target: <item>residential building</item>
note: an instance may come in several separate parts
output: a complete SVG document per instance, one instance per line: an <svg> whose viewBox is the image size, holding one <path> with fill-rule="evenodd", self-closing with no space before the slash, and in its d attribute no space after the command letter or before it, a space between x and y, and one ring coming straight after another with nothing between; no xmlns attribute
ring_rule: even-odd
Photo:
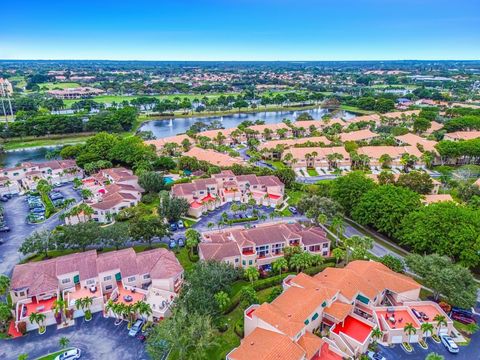
<svg viewBox="0 0 480 360"><path fill-rule="evenodd" d="M277 158L282 154L274 152L278 146L282 147L284 149L295 147L308 147L311 145L315 147L322 145L329 145L332 143L324 136L318 136L314 137L308 137L292 139L288 139L274 140L261 143L257 148L262 152L262 156L266 158L270 158L274 157Z"/></svg>
<svg viewBox="0 0 480 360"><path fill-rule="evenodd" d="M425 205L429 205L435 203L441 202L454 201L451 195L449 194L428 194L423 196L422 203Z"/></svg>
<svg viewBox="0 0 480 360"><path fill-rule="evenodd" d="M212 150L208 149L204 149L197 147L193 147L182 155L186 156L193 157L200 161L205 161L213 165L216 165L222 167L228 167L234 164L238 164L243 165L245 164L244 160L239 158L235 158L229 155Z"/></svg>
<svg viewBox="0 0 480 360"><path fill-rule="evenodd" d="M145 141L146 146L147 145L153 145L158 153L162 151L166 144L173 143L177 145L180 149L182 147L182 143L186 138L193 145L195 141L187 135L186 134L183 134L179 135L158 139Z"/></svg>
<svg viewBox="0 0 480 360"><path fill-rule="evenodd" d="M351 165L350 156L348 152L343 147L339 146L337 147L319 147L297 148L290 148L285 151L282 156L283 161L291 167L306 170L308 168L329 169L336 168L349 169ZM332 154L337 154L337 158L332 160Z"/></svg>
<svg viewBox="0 0 480 360"><path fill-rule="evenodd" d="M428 322L437 327L434 319L436 315L445 316L448 325L439 327L435 331L440 334L450 334L453 328L453 322L436 303L428 301L418 301L421 285L407 276L396 273L379 262L358 260L349 263L345 268L328 268L313 277L302 273L288 276L283 281L283 293L270 303L256 304L250 306L244 312L244 330L245 336L240 345L227 355L227 360L259 359L300 359L304 360L351 359L356 358L367 350L372 340L372 329L379 328L384 335L376 341L384 345L397 344L404 342L417 342L433 334L421 331L421 323ZM412 324L416 330L416 335L407 335L404 330L406 324Z"/></svg>
<svg viewBox="0 0 480 360"><path fill-rule="evenodd" d="M61 183L65 183L71 181L77 177L83 177L83 173L74 160L54 160L39 163L25 162L16 167L0 169L0 174L3 180L0 180L0 193L4 194L7 193L15 194L35 189L39 180L47 180L50 184Z"/></svg>
<svg viewBox="0 0 480 360"><path fill-rule="evenodd" d="M442 129L443 128L443 124L439 123L435 121L431 121L431 124L429 128L425 133L428 135L432 134L433 133Z"/></svg>
<svg viewBox="0 0 480 360"><path fill-rule="evenodd" d="M79 87L77 88L70 88L55 90L51 90L47 91L48 94L56 98L63 99L77 99L86 98L103 94L106 91L90 87Z"/></svg>
<svg viewBox="0 0 480 360"><path fill-rule="evenodd" d="M258 225L254 228L249 229L239 228L234 228L218 232L204 233L202 241L199 245L199 257L203 260L210 260L223 261L237 267L246 268L252 266L262 269L266 269L270 268L270 264L277 259L283 257L283 249L288 246L298 246L308 252L326 257L330 256L330 241L327 237L325 231L321 228L316 226L310 227L305 227L297 223L292 224L288 223L278 223L274 224L268 224Z"/></svg>
<svg viewBox="0 0 480 360"><path fill-rule="evenodd" d="M284 192L284 184L275 176L267 176L245 175L235 176L231 170L225 170L220 173L212 175L210 179L195 179L191 183L175 184L172 188L171 192L172 196L183 198L189 202L190 206L188 213L190 216L199 217L205 212L216 208L228 202L238 201L246 203L251 198L255 200L258 205L262 205L275 207L283 202Z"/></svg>
<svg viewBox="0 0 480 360"><path fill-rule="evenodd" d="M123 209L137 205L141 199L142 194L144 190L138 185L138 178L132 171L122 167L116 168L104 169L97 173L87 178L82 180L82 188L90 191L91 195L85 201L94 211L91 218L95 221L102 223L112 222L113 216L119 213ZM87 219L82 216L65 218L66 224L74 224Z"/></svg>
<svg viewBox="0 0 480 360"><path fill-rule="evenodd" d="M90 310L94 312L105 311L105 304L110 300L132 305L140 300L150 304L153 313L148 318L154 321L162 319L170 314L170 306L177 295L183 282L183 269L173 253L161 248L138 253L131 248L121 250L98 254L95 250L58 257L53 259L16 265L13 271L10 289L10 293L15 312L15 325L17 329L20 322L25 322L28 331L38 328L38 324L29 322L29 317L32 312L46 314L45 325L55 324L56 320L52 306L55 300L62 299L67 302L67 308L73 310L74 318L84 315L83 310L75 308L75 300L89 296L93 300ZM107 315L114 316L110 311Z"/></svg>
<svg viewBox="0 0 480 360"><path fill-rule="evenodd" d="M340 139L343 143L349 141L357 142L358 141L369 141L373 139L378 137L379 135L375 133L368 129L361 129L363 130L353 131L339 134Z"/></svg>
<svg viewBox="0 0 480 360"><path fill-rule="evenodd" d="M435 147L437 143L436 141L426 139L422 137L412 133L408 133L403 135L397 136L395 138L399 144L403 145L407 145L416 146L421 152L427 151L437 153L437 151Z"/></svg>
<svg viewBox="0 0 480 360"><path fill-rule="evenodd" d="M277 123L273 124L254 125L247 128L255 133L255 137L259 140L265 140L263 141L271 140L275 140L280 139L280 135L278 133L279 129L285 131L284 137L288 138L293 136L292 130L289 126L284 123ZM267 136L267 132L271 133Z"/></svg>
<svg viewBox="0 0 480 360"><path fill-rule="evenodd" d="M403 154L408 154L416 157L416 159L414 167L418 169L424 168L425 165L422 159L422 152L415 146L365 146L357 149L357 153L360 155L364 155L368 156L370 160L369 164L371 168L377 168L381 167L382 163L379 159L384 155L389 155L392 160L390 164L391 168L403 168L402 158Z"/></svg>
<svg viewBox="0 0 480 360"><path fill-rule="evenodd" d="M444 140L457 141L466 140L470 140L478 138L480 138L480 131L456 131L458 132L446 133L444 136Z"/></svg>

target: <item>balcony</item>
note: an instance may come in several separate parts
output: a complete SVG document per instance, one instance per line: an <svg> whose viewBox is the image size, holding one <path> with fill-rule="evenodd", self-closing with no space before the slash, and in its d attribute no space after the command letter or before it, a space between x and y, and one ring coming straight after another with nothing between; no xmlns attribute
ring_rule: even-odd
<svg viewBox="0 0 480 360"><path fill-rule="evenodd" d="M255 254L255 250L254 250L250 248L246 248L248 249L243 249L242 252L243 255L253 255Z"/></svg>
<svg viewBox="0 0 480 360"><path fill-rule="evenodd" d="M75 306L75 301L78 299L87 297L94 298L99 298L103 296L101 289L97 284L91 287L81 287L78 283L76 286L68 289L64 290L63 297L66 301L67 299L68 306Z"/></svg>
<svg viewBox="0 0 480 360"><path fill-rule="evenodd" d="M18 320L23 318L27 318L33 313L43 313L51 311L54 302L56 301L57 297L55 296L49 299L39 300L35 296L31 299L25 300L25 302L19 302L17 305L17 310Z"/></svg>

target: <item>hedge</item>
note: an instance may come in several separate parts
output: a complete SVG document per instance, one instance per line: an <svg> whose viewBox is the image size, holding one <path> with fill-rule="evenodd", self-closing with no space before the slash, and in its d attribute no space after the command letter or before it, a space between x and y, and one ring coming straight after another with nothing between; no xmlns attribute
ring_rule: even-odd
<svg viewBox="0 0 480 360"><path fill-rule="evenodd" d="M257 221L258 219L258 217L256 216L247 218L233 219L229 219L228 222L229 223L233 224L238 223L249 222L253 221Z"/></svg>

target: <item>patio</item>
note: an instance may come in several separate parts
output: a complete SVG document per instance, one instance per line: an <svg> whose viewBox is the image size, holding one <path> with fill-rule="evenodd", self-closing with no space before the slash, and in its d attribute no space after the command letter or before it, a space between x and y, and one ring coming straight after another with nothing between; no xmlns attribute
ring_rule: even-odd
<svg viewBox="0 0 480 360"><path fill-rule="evenodd" d="M343 323L339 323L335 325L334 329L332 331L337 335L341 332L346 335L362 344L363 344L368 337L369 337L373 327L349 315L345 319Z"/></svg>
<svg viewBox="0 0 480 360"><path fill-rule="evenodd" d="M83 298L87 297L94 298L102 297L102 293L100 287L96 286L94 291L92 292L90 288L83 288L79 285L77 284L73 290L73 288L64 290L64 299L67 299L69 306L74 306L77 299Z"/></svg>
<svg viewBox="0 0 480 360"><path fill-rule="evenodd" d="M393 309L379 310L375 311L379 319L382 317L386 320L385 321L390 329L404 329L405 325L409 323L413 324L417 328L419 328L419 324L417 319L405 308L397 309L399 308L391 308Z"/></svg>
<svg viewBox="0 0 480 360"><path fill-rule="evenodd" d="M128 290L124 288L122 283L120 281L117 288L112 292L111 297L114 302L118 303L122 303L126 305L132 305L140 301L145 301L145 295L141 289L132 290Z"/></svg>
<svg viewBox="0 0 480 360"><path fill-rule="evenodd" d="M19 318L29 317L31 313L38 313L51 311L53 304L56 300L57 298L55 297L50 298L52 299L36 301L38 300L33 301L30 303L25 303L19 308L22 309L27 309L25 310L19 310L23 312Z"/></svg>

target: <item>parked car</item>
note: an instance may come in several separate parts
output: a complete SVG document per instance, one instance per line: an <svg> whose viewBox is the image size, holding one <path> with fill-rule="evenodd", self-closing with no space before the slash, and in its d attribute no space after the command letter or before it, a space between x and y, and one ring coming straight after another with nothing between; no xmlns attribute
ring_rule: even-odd
<svg viewBox="0 0 480 360"><path fill-rule="evenodd" d="M185 239L181 238L179 238L178 241L178 246L180 247L184 247L185 245Z"/></svg>
<svg viewBox="0 0 480 360"><path fill-rule="evenodd" d="M66 351L56 357L55 356L55 360L68 360L79 359L81 356L81 350L77 348L73 348Z"/></svg>
<svg viewBox="0 0 480 360"><path fill-rule="evenodd" d="M59 192L51 192L49 195L50 199L53 200L57 200L62 199L65 197Z"/></svg>
<svg viewBox="0 0 480 360"><path fill-rule="evenodd" d="M289 206L288 208L291 213L293 214L297 214L298 212L296 208L292 206Z"/></svg>
<svg viewBox="0 0 480 360"><path fill-rule="evenodd" d="M371 360L385 360L387 359L380 354L376 353L372 351L368 351L367 354L368 358Z"/></svg>
<svg viewBox="0 0 480 360"><path fill-rule="evenodd" d="M176 223L171 223L170 225L170 229L171 231L175 231L179 228L178 227Z"/></svg>
<svg viewBox="0 0 480 360"><path fill-rule="evenodd" d="M8 200L9 199L5 196L0 196L0 201L3 202L7 202Z"/></svg>
<svg viewBox="0 0 480 360"><path fill-rule="evenodd" d="M476 324L476 320L467 316L462 315L464 314L455 313L457 312L452 312L451 314L451 318L464 324Z"/></svg>
<svg viewBox="0 0 480 360"><path fill-rule="evenodd" d="M137 335L141 330L144 324L144 321L140 319L138 319L131 328L128 334L129 336L133 337L137 336Z"/></svg>
<svg viewBox="0 0 480 360"><path fill-rule="evenodd" d="M184 228L184 224L182 220L179 220L177 223L177 225L179 229L183 229Z"/></svg>
<svg viewBox="0 0 480 360"><path fill-rule="evenodd" d="M0 227L0 232L10 232L10 228L7 226L4 226Z"/></svg>
<svg viewBox="0 0 480 360"><path fill-rule="evenodd" d="M459 352L459 348L457 345L450 336L443 335L442 337L441 335L441 341L442 343L450 353L457 353Z"/></svg>
<svg viewBox="0 0 480 360"><path fill-rule="evenodd" d="M471 311L464 309L456 307L452 307L451 311L453 312L451 313L456 313L461 315L465 317L472 318L473 320L474 316L473 313Z"/></svg>
<svg viewBox="0 0 480 360"><path fill-rule="evenodd" d="M169 245L168 245L170 249L173 249L177 247L177 242L176 244L175 240L172 239L169 241Z"/></svg>

